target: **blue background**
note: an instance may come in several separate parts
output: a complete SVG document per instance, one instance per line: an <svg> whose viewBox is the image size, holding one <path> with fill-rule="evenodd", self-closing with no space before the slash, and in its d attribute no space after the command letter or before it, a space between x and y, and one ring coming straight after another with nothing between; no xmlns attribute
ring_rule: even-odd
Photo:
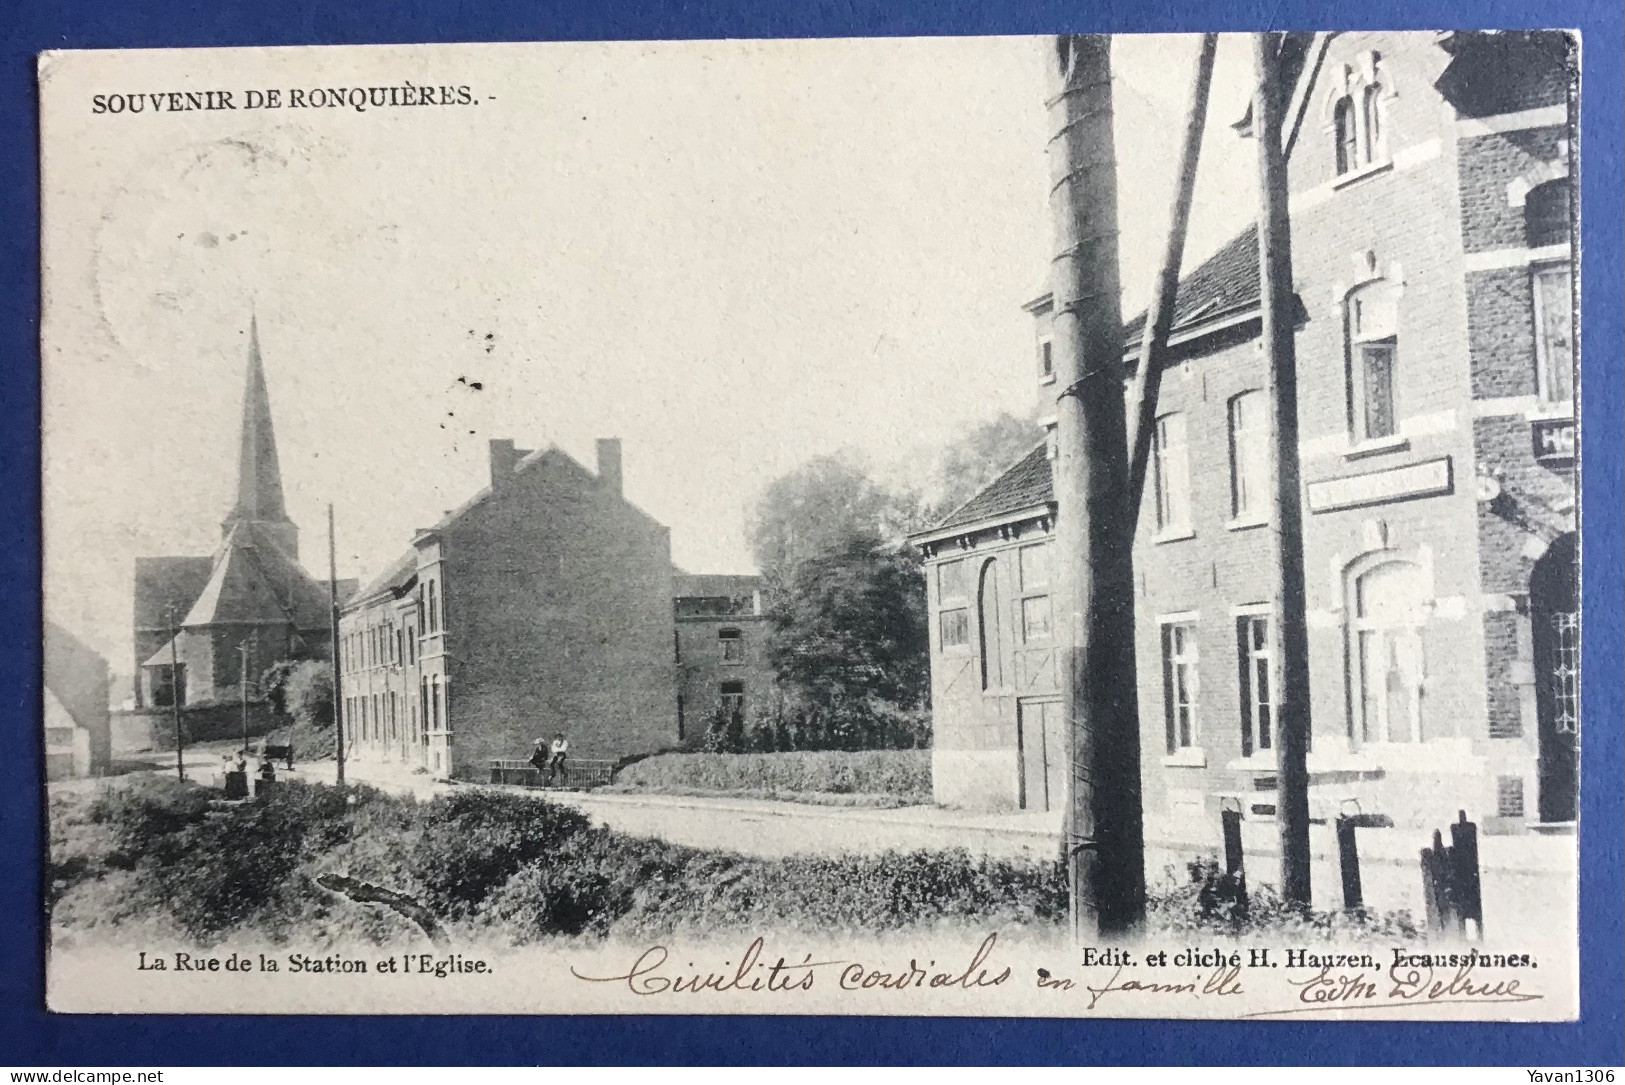
<svg viewBox="0 0 1625 1085"><path fill-rule="evenodd" d="M0 657L0 702L6 737L0 771L0 1064L102 1065L265 1064L855 1063L1492 1064L1534 1067L1619 1066L1625 1058L1622 907L1622 660L1621 316L1622 43L1625 37L1618 0L1546 0L1542 3L1386 0L1334 5L1323 0L1110 2L1029 0L772 3L660 0L438 4L421 0L73 0L59 5L25 0L0 16L4 47L0 92L0 194L7 209L0 232L8 290L0 291L0 618L13 633ZM1565 26L1583 30L1582 150L1583 538L1585 748L1581 797L1582 1020L1566 1025L1480 1025L1276 1022L1203 1024L1154 1021L688 1017L289 1018L56 1016L44 1013L38 875L43 850L39 688L38 217L36 52L44 49L649 38L800 37L1286 29L1324 28L1370 29Z"/></svg>

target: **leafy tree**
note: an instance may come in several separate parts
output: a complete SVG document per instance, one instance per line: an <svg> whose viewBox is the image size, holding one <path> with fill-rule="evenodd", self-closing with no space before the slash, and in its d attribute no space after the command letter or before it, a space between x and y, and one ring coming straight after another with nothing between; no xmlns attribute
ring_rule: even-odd
<svg viewBox="0 0 1625 1085"><path fill-rule="evenodd" d="M297 663L287 677L282 694L286 706L285 710L297 723L306 727L324 729L332 727L334 719L332 667L327 661L306 660Z"/></svg>
<svg viewBox="0 0 1625 1085"><path fill-rule="evenodd" d="M852 749L897 744L887 720L923 707L928 699L929 671L925 581L918 560L910 551L875 545L872 541L855 537L833 552L801 562L772 605L768 654L782 691L786 692L796 748L830 747Z"/></svg>
<svg viewBox="0 0 1625 1085"><path fill-rule="evenodd" d="M756 505L749 529L753 555L759 568L772 586L786 585L802 563L860 544L871 548L898 534L898 528L910 519L911 497L892 493L875 482L858 459L845 454L819 456L770 484Z"/></svg>
<svg viewBox="0 0 1625 1085"><path fill-rule="evenodd" d="M935 479L937 492L930 518L935 521L959 508L985 486L1031 451L1043 437L1044 429L1032 417L1020 417L1001 411L996 417L967 428L944 450L938 465Z"/></svg>

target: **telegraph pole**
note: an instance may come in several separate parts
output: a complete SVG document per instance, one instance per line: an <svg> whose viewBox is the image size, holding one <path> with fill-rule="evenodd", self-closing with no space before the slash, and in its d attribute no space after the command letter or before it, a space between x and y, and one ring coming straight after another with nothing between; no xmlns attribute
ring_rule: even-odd
<svg viewBox="0 0 1625 1085"><path fill-rule="evenodd" d="M1072 931L1078 939L1126 931L1143 917L1145 886L1133 600L1132 546L1135 516L1128 503L1128 468L1119 277L1116 177L1109 36L1063 35L1054 39L1049 100L1051 185L1050 201L1056 241L1051 277L1057 381L1055 478L1057 549L1062 580L1063 710L1069 725L1071 780L1066 836Z"/></svg>
<svg viewBox="0 0 1625 1085"><path fill-rule="evenodd" d="M1168 338L1171 330L1206 117L1218 36L1204 33L1198 50L1192 81L1192 90L1176 172L1176 188L1163 258L1141 333L1141 344L1130 402L1135 405L1135 416L1130 429L1130 484L1129 509L1137 515L1142 503Z"/></svg>
<svg viewBox="0 0 1625 1085"><path fill-rule="evenodd" d="M329 503L327 510L330 569L330 653L332 677L333 717L336 747L336 783L342 787L345 782L345 749L341 669L340 665L339 608L337 593L335 524L333 504Z"/></svg>
<svg viewBox="0 0 1625 1085"><path fill-rule="evenodd" d="M241 660L240 669L240 690L241 712L242 754L246 757L249 748L248 735L249 726L248 719L248 690L247 683L249 648L249 643L246 639L240 643L239 650Z"/></svg>
<svg viewBox="0 0 1625 1085"><path fill-rule="evenodd" d="M1283 898L1306 905L1311 900L1307 754L1310 731L1309 685L1295 353L1295 294L1293 288L1287 177L1282 142L1282 112L1277 34L1261 33L1252 36L1257 85L1253 106L1253 134L1257 145L1260 206L1258 221L1263 346L1268 355L1275 475L1271 529L1276 559L1273 591L1272 653L1278 667L1276 687L1277 818L1280 832Z"/></svg>
<svg viewBox="0 0 1625 1085"><path fill-rule="evenodd" d="M175 738L177 775L179 780L185 780L183 749L184 745L180 710L181 690L178 657L178 631L175 625L173 604L166 610L169 624L171 655L171 691L172 715Z"/></svg>

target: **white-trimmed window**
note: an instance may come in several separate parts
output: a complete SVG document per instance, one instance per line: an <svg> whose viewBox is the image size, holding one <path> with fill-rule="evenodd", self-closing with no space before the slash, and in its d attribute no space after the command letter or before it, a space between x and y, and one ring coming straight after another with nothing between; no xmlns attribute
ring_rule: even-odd
<svg viewBox="0 0 1625 1085"><path fill-rule="evenodd" d="M724 628L718 631L718 639L722 663L736 664L744 662L744 642L741 630L737 628Z"/></svg>
<svg viewBox="0 0 1625 1085"><path fill-rule="evenodd" d="M1266 400L1262 391L1252 390L1237 395L1228 401L1228 421L1232 501L1231 514L1236 521L1259 521L1268 516L1271 471L1270 452L1270 427Z"/></svg>
<svg viewBox="0 0 1625 1085"><path fill-rule="evenodd" d="M1271 750L1273 746L1273 728L1275 723L1273 654L1270 636L1269 616L1265 613L1240 614L1236 620L1239 684L1241 703L1241 726L1242 752L1244 757Z"/></svg>
<svg viewBox="0 0 1625 1085"><path fill-rule="evenodd" d="M1429 594L1421 566L1398 560L1380 564L1361 575L1354 583L1352 643L1354 677L1356 738L1362 743L1409 743L1435 737L1426 733L1423 706L1423 689L1426 667L1423 628L1426 618L1425 602Z"/></svg>
<svg viewBox="0 0 1625 1085"><path fill-rule="evenodd" d="M1154 491L1156 503L1156 522L1159 533L1170 534L1188 532L1190 528L1190 497L1188 452L1185 414L1176 412L1163 415L1156 420L1153 451Z"/></svg>
<svg viewBox="0 0 1625 1085"><path fill-rule="evenodd" d="M1537 386L1542 404L1554 407L1572 404L1574 391L1573 311L1574 307L1571 266L1567 259L1537 263L1531 269ZM1567 177L1537 185L1526 194L1523 204L1526 246L1533 251L1568 251L1572 245L1571 194Z"/></svg>
<svg viewBox="0 0 1625 1085"><path fill-rule="evenodd" d="M725 720L743 719L745 711L745 689L743 681L724 681L719 685L719 712Z"/></svg>
<svg viewBox="0 0 1625 1085"><path fill-rule="evenodd" d="M1051 577L1049 543L1040 543L1019 548L1018 556L1021 596L1020 606L1021 636L1023 643L1050 641L1053 635L1053 617L1050 590Z"/></svg>
<svg viewBox="0 0 1625 1085"><path fill-rule="evenodd" d="M1397 319L1397 290L1387 280L1375 280L1352 291L1345 301L1348 342L1351 431L1355 441L1380 440L1398 435L1398 415L1396 397L1398 354Z"/></svg>
<svg viewBox="0 0 1625 1085"><path fill-rule="evenodd" d="M1196 624L1194 620L1165 621L1162 626L1162 656L1167 750L1171 754L1200 745L1198 714L1199 676L1199 656Z"/></svg>
<svg viewBox="0 0 1625 1085"><path fill-rule="evenodd" d="M945 562L937 566L939 644L942 650L965 649L970 645L969 575L970 562L963 558Z"/></svg>

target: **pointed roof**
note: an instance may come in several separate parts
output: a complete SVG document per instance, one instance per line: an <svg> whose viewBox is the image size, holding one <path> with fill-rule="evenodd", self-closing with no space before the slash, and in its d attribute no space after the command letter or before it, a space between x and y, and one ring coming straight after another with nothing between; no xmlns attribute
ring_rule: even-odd
<svg viewBox="0 0 1625 1085"><path fill-rule="evenodd" d="M226 624L251 624L292 625L297 629L323 629L329 624L327 591L252 521L240 521L231 528L205 587L182 624L186 628Z"/></svg>
<svg viewBox="0 0 1625 1085"><path fill-rule="evenodd" d="M251 316L249 352L242 413L236 502L227 517L228 521L256 521L287 522L287 518L268 394L257 331L257 316Z"/></svg>

